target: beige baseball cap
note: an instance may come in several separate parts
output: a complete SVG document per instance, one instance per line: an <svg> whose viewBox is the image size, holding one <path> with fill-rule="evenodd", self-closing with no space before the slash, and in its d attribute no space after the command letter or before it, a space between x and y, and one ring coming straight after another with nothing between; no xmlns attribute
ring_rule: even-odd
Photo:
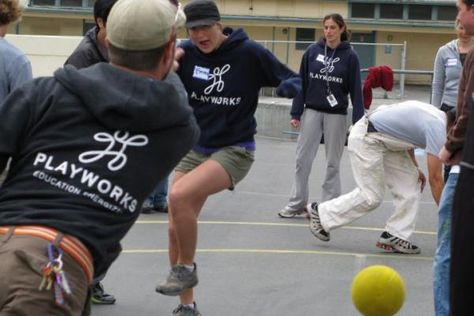
<svg viewBox="0 0 474 316"><path fill-rule="evenodd" d="M106 28L108 41L114 46L121 49L133 51L137 51L148 50L160 47L166 44L170 38L172 30L184 25L186 18L180 6L177 7L168 0L119 0L114 4L108 17Z"/></svg>

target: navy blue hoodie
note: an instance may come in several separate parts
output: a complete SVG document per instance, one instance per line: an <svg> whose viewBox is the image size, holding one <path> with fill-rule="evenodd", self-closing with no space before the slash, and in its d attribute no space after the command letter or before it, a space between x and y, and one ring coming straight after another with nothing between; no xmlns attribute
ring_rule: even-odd
<svg viewBox="0 0 474 316"><path fill-rule="evenodd" d="M198 143L201 147L212 148L219 148L245 142L254 141L254 135L256 131L256 121L254 117L258 101L258 95L261 88L266 86L275 87L280 86L278 90L284 94L292 90L284 96L294 97L299 90L300 86L299 76L277 60L273 54L258 43L251 41L242 29L234 30L227 28L223 31L228 36L218 49L208 54L203 53L190 41L185 41L181 45L185 52L184 56L180 61L180 67L177 72L181 79L187 91L190 104L193 108L198 123L201 129L201 136Z"/></svg>
<svg viewBox="0 0 474 316"><path fill-rule="evenodd" d="M328 73L326 76L325 55L325 40L323 39L309 46L303 56L300 68L300 74L302 81L302 89L300 94L294 98L291 113L292 118L300 119L305 107L326 113L341 114L347 114L347 108L349 104L348 99L349 93L351 98L353 109L352 121L354 123L360 119L364 113L361 84L359 59L356 53L352 48L349 42L344 41L334 50L328 47L326 55L329 65ZM338 102L337 106L332 107L327 100L327 82L329 82L330 90Z"/></svg>

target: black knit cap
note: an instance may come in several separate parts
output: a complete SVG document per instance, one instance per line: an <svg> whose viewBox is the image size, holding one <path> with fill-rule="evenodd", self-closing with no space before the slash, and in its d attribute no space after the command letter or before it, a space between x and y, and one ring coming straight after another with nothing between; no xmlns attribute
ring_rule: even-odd
<svg viewBox="0 0 474 316"><path fill-rule="evenodd" d="M184 12L186 16L186 28L190 28L200 26L209 26L214 24L220 20L220 14L218 9L214 1L208 0L194 0L187 4L184 8Z"/></svg>

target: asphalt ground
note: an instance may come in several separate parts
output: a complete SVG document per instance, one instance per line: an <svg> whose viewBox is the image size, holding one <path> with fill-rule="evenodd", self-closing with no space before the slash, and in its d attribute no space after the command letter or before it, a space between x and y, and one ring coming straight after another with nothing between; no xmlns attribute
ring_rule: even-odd
<svg viewBox="0 0 474 316"><path fill-rule="evenodd" d="M367 265L382 264L391 266L403 277L406 287L406 301L397 315L433 315L432 280L432 264L436 243L437 208L427 187L421 197L418 222L412 241L421 248L421 255L388 254L374 246L393 210L392 199L388 192L380 207L350 225L331 232L331 242L325 243L313 237L304 218L281 219L276 214L287 202L292 187L296 142L286 140L257 137L256 160L249 174L233 192L227 191L211 196L203 208L199 221L199 238L196 258L200 281L196 289L196 300L200 311L204 316L305 315L359 315L351 302L350 287L355 274ZM169 269L167 250L167 214L142 215L123 241L123 252L112 266L103 282L106 290L117 297L117 304L109 306L93 306L92 315L112 316L170 315L179 302L177 298L164 296L155 292L155 286L166 277ZM324 147L321 145L310 178L311 200L318 200L325 168ZM347 153L344 153L341 163L342 189L344 193L355 187ZM417 158L426 174L426 157L419 151ZM411 98L427 102L426 88L423 95L410 94Z"/></svg>

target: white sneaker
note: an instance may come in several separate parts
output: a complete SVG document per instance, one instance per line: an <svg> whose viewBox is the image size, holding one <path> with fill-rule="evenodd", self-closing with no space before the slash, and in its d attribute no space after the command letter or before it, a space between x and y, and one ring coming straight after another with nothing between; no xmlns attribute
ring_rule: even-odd
<svg viewBox="0 0 474 316"><path fill-rule="evenodd" d="M322 241L329 241L330 239L330 233L324 230L321 223L319 215L318 204L317 202L314 202L307 205L307 210L309 210L310 222L309 228L313 235Z"/></svg>
<svg viewBox="0 0 474 316"><path fill-rule="evenodd" d="M386 231L384 231L381 235L376 245L376 246L385 250L388 252L392 252L408 254L419 254L421 251L419 247L406 240L397 237L391 234Z"/></svg>
<svg viewBox="0 0 474 316"><path fill-rule="evenodd" d="M307 211L306 207L300 208L302 209L295 210L287 209L285 206L285 208L279 211L278 214L280 217L285 218L292 218L298 215L308 214L307 213Z"/></svg>

